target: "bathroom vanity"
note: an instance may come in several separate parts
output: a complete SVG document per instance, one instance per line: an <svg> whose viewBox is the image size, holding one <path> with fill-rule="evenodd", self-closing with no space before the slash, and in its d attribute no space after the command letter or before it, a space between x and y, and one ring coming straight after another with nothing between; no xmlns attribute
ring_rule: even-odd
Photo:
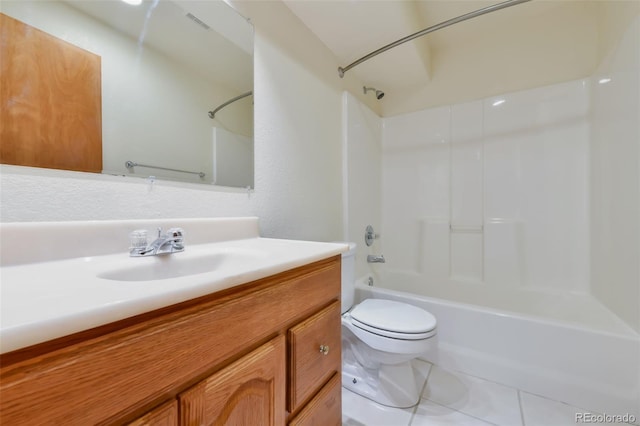
<svg viewBox="0 0 640 426"><path fill-rule="evenodd" d="M256 238L215 243L226 245L271 246L275 260L281 255L276 248L290 243L296 252L307 246L313 255L282 266L261 267L256 280L255 266L244 266L244 283L241 274L221 279L212 272L193 275L190 280L204 283L207 278L219 286L195 285L203 295L185 298L172 290L168 293L176 303L162 302L154 309L142 308L143 312L2 353L0 360L0 421L4 424L83 424L188 425L203 424L270 425L341 424L340 280L341 272L340 247L334 244L310 243ZM70 319L76 321L91 317L89 313L76 312ZM2 292L3 309L14 294ZM11 320L3 330L11 345ZM143 282L115 282L120 286L140 286ZM14 266L3 269L11 280ZM30 325L15 326L28 333ZM28 270L49 267L42 264L33 266Z"/></svg>

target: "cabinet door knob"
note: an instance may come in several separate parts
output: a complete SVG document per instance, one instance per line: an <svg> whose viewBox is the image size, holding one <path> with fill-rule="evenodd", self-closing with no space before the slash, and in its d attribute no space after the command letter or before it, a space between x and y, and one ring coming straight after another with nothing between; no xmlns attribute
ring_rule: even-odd
<svg viewBox="0 0 640 426"><path fill-rule="evenodd" d="M327 355L329 352L329 346L327 345L320 345L320 353L324 354L322 355Z"/></svg>

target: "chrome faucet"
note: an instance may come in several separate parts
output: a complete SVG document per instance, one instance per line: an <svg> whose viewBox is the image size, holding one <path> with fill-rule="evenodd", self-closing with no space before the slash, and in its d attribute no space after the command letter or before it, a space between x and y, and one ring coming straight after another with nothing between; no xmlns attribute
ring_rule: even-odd
<svg viewBox="0 0 640 426"><path fill-rule="evenodd" d="M370 263L385 263L385 259L383 255L368 255L367 258L367 262Z"/></svg>
<svg viewBox="0 0 640 426"><path fill-rule="evenodd" d="M136 257L151 256L167 254L184 251L184 231L180 228L170 228L164 235L162 232L162 228L158 228L158 237L150 244L146 245L146 234L142 244L138 240L136 244L132 244L132 248L130 250L130 257ZM140 235L136 235L136 238L140 238Z"/></svg>

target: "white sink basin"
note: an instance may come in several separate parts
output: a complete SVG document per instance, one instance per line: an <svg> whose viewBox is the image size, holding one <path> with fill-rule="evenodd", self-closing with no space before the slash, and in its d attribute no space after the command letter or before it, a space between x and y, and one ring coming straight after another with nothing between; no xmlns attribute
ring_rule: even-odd
<svg viewBox="0 0 640 426"><path fill-rule="evenodd" d="M106 280L127 282L146 281L158 281L195 275L234 268L239 271L241 267L268 258L268 253L261 251L235 248L195 254L189 250L177 253L145 257L130 257L124 266L120 265L114 268L97 274L98 278Z"/></svg>
<svg viewBox="0 0 640 426"><path fill-rule="evenodd" d="M115 281L123 281L127 282L140 281L163 280L212 272L221 266L224 262L229 260L229 253L217 253L209 255L203 255L195 257L180 257L176 254L156 256L145 259L136 259L143 260L145 264L118 268L98 274L98 278Z"/></svg>
<svg viewBox="0 0 640 426"><path fill-rule="evenodd" d="M0 354L204 296L263 278L342 253L348 246L340 244L260 238L256 218L209 218L138 221L99 221L1 224L0 255L2 283L0 287ZM188 238L185 251L166 255L145 257L129 257L126 238L132 230L179 226L185 229ZM60 241L82 241L83 244L60 244Z"/></svg>

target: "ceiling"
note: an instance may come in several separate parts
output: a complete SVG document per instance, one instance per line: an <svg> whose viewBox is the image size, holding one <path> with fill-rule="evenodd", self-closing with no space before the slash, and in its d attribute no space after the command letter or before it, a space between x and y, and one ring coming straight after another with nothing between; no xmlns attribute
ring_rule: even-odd
<svg viewBox="0 0 640 426"><path fill-rule="evenodd" d="M425 108L476 99L522 89L585 77L594 71L598 58L598 20L599 2L584 0L533 0L462 22L401 45L355 67L349 71L365 84L382 90L387 94L380 102L383 117ZM383 1L361 0L283 0L288 7L335 55L343 67L383 46L415 32L447 20L501 2L482 0L391 0Z"/></svg>

